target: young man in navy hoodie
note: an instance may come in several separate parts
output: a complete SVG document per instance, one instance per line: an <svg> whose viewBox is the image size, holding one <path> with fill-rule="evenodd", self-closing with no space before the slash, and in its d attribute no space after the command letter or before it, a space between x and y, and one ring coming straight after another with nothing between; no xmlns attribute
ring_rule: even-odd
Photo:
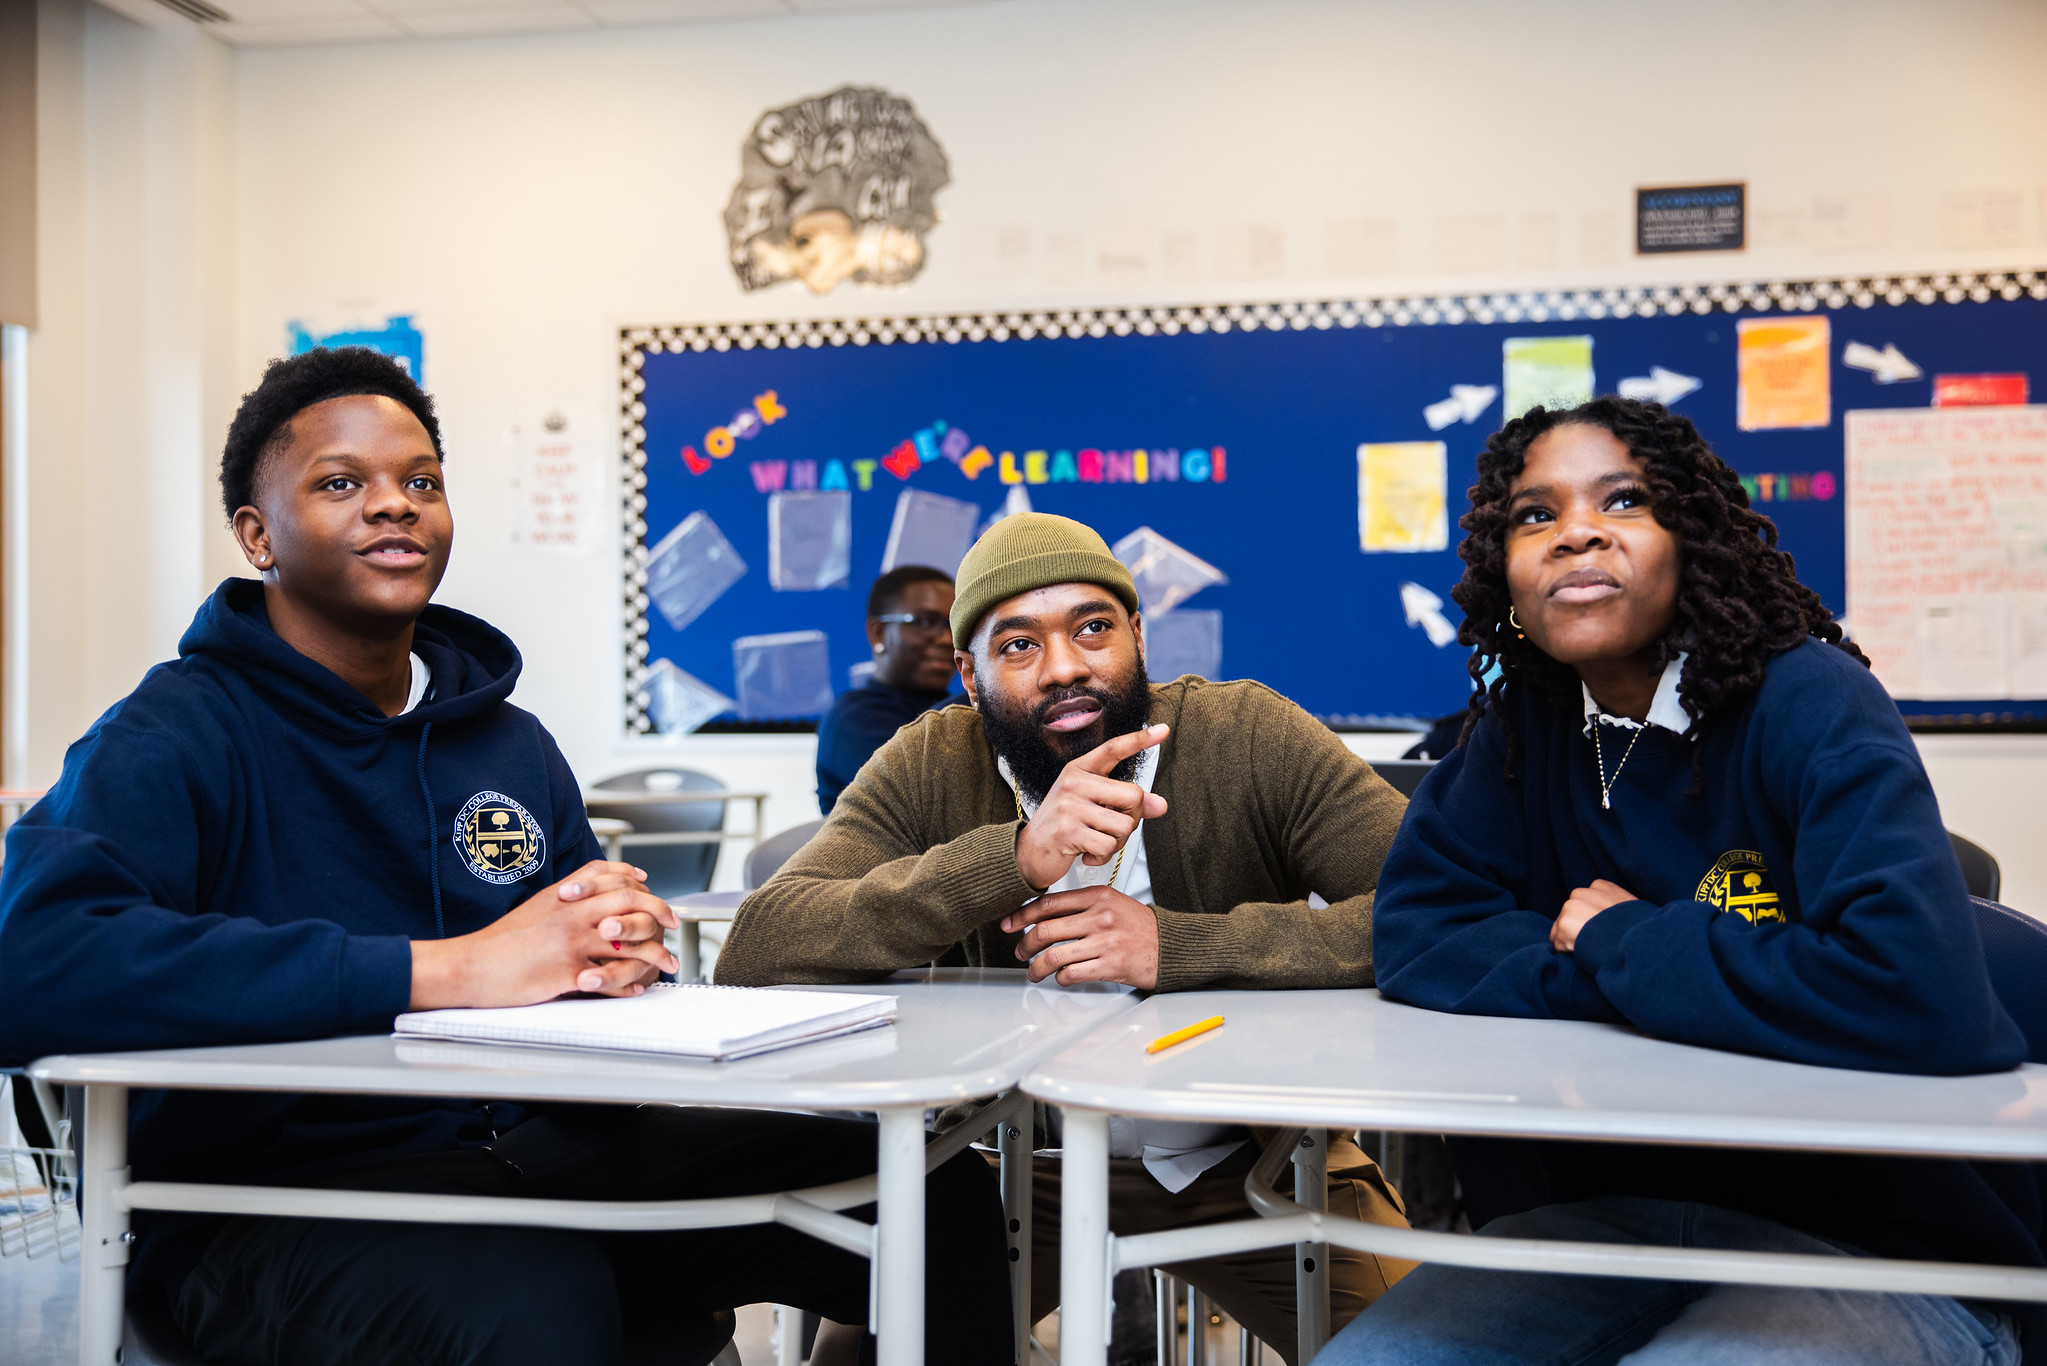
<svg viewBox="0 0 2047 1366"><path fill-rule="evenodd" d="M1654 405L1602 398L1568 413L1536 409L1499 431L1479 458L1458 597L1475 681L1499 664L1501 677L1474 698L1464 740L1421 784L1382 872L1373 928L1379 990L1397 1001L1463 1013L1623 1022L1655 1037L1823 1066L1940 1075L2011 1069L2027 1046L1990 986L1967 893L1926 776L1896 708L1749 503L1738 479L1685 421ZM2041 1196L2026 1164L1579 1143L1452 1139L1474 1226L1484 1235L2041 1266ZM2018 1360L2013 1319L1997 1305L1941 1297L1489 1271L1428 1264L1407 1277L1327 1347L1319 1366L1542 1363L1716 1366L1766 1361L1813 1366L2010 1366Z"/></svg>
<svg viewBox="0 0 2047 1366"><path fill-rule="evenodd" d="M289 1040L386 1031L405 1009L528 1004L572 991L635 994L674 964L659 935L675 918L631 866L602 860L568 766L538 720L508 703L521 663L511 640L479 619L429 602L447 566L453 531L432 402L393 361L352 348L275 361L235 416L221 468L225 508L259 582L228 579L203 606L179 649L70 749L58 786L10 831L0 889L0 1056ZM865 1261L778 1226L613 1236L546 1229L283 1219L140 1217L130 1293L160 1295L208 1360L252 1365L397 1361L427 1366L620 1363L629 1341L657 1337L679 1318L766 1300L800 1305L844 1324L865 1320ZM860 1123L742 1111L523 1106L504 1102L183 1092L136 1095L131 1125L134 1176L590 1199L679 1199L824 1184L873 1172L874 1130ZM1010 1362L1007 1274L999 1204L985 1164L968 1152L932 1176L927 1335L932 1361Z"/></svg>

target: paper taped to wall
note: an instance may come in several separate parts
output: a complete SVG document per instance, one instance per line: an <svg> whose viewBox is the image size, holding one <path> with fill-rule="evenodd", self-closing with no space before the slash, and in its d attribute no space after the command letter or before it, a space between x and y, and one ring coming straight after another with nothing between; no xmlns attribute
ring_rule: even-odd
<svg viewBox="0 0 2047 1366"><path fill-rule="evenodd" d="M1446 445L1441 442L1362 443L1358 448L1358 509L1361 549L1367 552L1420 552L1444 550L1448 546Z"/></svg>
<svg viewBox="0 0 2047 1366"><path fill-rule="evenodd" d="M1856 639L1893 697L1931 701L2047 698L2047 406L1852 411L1846 415L1847 606Z"/></svg>
<svg viewBox="0 0 2047 1366"><path fill-rule="evenodd" d="M1826 427L1831 421L1829 320L1823 316L1746 319L1738 321L1738 425L1743 431Z"/></svg>

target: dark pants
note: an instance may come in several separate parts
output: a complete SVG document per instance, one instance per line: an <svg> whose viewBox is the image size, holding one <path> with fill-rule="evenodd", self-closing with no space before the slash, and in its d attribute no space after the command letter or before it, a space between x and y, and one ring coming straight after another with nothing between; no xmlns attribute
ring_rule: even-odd
<svg viewBox="0 0 2047 1366"><path fill-rule="evenodd" d="M230 1220L200 1257L176 1299L174 1318L208 1359L237 1366L566 1366L618 1366L627 1343L679 1320L761 1301L790 1304L851 1325L867 1320L867 1261L778 1225L647 1233L602 1233L519 1227L239 1218ZM579 1106L536 1115L491 1149L407 1158L324 1186L584 1200L661 1200L715 1197L820 1185L874 1173L877 1130L868 1123L775 1113L648 1106L632 1110ZM968 1151L933 1172L927 1183L926 1335L928 1361L1008 1366L1012 1359L1006 1250L997 1185L982 1158Z"/></svg>

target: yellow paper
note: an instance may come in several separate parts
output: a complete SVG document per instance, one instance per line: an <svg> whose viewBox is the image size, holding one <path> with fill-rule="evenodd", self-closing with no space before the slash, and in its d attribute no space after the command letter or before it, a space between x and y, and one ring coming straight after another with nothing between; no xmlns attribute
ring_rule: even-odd
<svg viewBox="0 0 2047 1366"><path fill-rule="evenodd" d="M1358 448L1358 499L1361 548L1365 551L1423 552L1447 549L1446 485L1447 481L1446 445L1440 442L1362 443Z"/></svg>
<svg viewBox="0 0 2047 1366"><path fill-rule="evenodd" d="M1512 419L1539 405L1552 410L1571 408L1588 401L1594 396L1593 338L1589 336L1548 336L1506 339L1503 346L1503 379L1505 418Z"/></svg>
<svg viewBox="0 0 2047 1366"><path fill-rule="evenodd" d="M1824 315L1740 320L1738 326L1738 425L1743 431L1825 427L1830 423L1830 323Z"/></svg>

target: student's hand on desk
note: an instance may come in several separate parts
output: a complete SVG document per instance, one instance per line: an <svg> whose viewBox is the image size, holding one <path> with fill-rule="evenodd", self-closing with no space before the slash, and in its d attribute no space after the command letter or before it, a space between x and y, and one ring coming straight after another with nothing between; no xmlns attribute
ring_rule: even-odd
<svg viewBox="0 0 2047 1366"><path fill-rule="evenodd" d="M1155 987L1158 979L1159 945L1157 917L1152 908L1107 885L1048 894L1002 920L1004 931L1025 933L1015 952L1020 960L1028 961L1029 979L1035 983L1055 974L1065 986L1084 981L1113 981L1148 990Z"/></svg>
<svg viewBox="0 0 2047 1366"><path fill-rule="evenodd" d="M1169 729L1161 723L1114 738L1067 764L1018 838L1016 856L1019 873L1032 888L1048 888L1065 876L1077 856L1090 866L1103 866L1115 858L1142 819L1163 816L1168 803L1134 782L1118 781L1107 776L1119 763L1165 740Z"/></svg>
<svg viewBox="0 0 2047 1366"><path fill-rule="evenodd" d="M561 883L545 888L484 929L449 940L413 940L412 1009L527 1005L579 990L617 996L638 994L663 971L675 971L679 965L662 943L662 931L680 924L672 908L646 890L644 873L628 864L593 860Z"/></svg>
<svg viewBox="0 0 2047 1366"><path fill-rule="evenodd" d="M1572 952L1577 937L1587 922L1600 912L1614 905L1637 899L1633 893L1608 880L1598 879L1588 887L1576 889L1565 903L1553 924L1550 938L1553 948L1560 952Z"/></svg>

